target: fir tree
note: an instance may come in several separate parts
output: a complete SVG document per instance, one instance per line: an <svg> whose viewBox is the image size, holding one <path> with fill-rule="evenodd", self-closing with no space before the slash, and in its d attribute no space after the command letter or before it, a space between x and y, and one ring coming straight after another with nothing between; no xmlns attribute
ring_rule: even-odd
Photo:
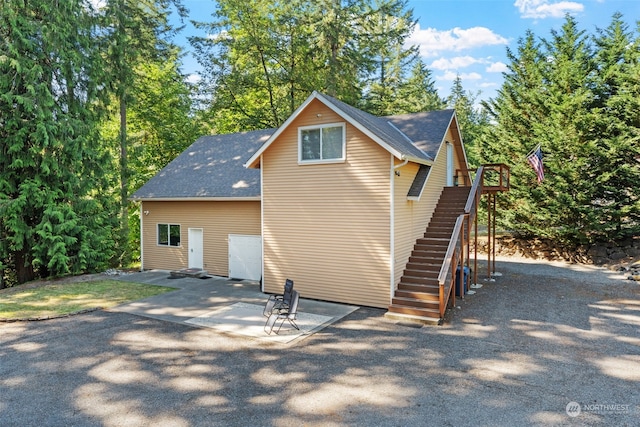
<svg viewBox="0 0 640 427"><path fill-rule="evenodd" d="M607 28L598 32L594 39L596 54L594 59L597 69L592 82L594 95L592 99L593 123L589 127L587 136L594 146L590 168L591 183L595 189L592 204L594 215L593 233L599 240L618 239L636 235L640 232L640 144L640 39L632 35L620 14L616 14Z"/></svg>
<svg viewBox="0 0 640 427"><path fill-rule="evenodd" d="M109 260L113 246L110 202L103 197L107 184L104 170L105 154L99 143L97 125L99 118L102 63L94 42L95 29L90 11L81 0L66 0L35 3L18 0L4 1L0 14L0 137L2 141L0 163L0 260L6 272L14 272L16 282L22 283L38 277L57 276L102 268Z"/></svg>

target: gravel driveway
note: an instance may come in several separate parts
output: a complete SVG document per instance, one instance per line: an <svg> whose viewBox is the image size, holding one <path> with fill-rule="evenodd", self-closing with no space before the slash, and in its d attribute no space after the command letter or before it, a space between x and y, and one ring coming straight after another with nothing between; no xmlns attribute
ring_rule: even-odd
<svg viewBox="0 0 640 427"><path fill-rule="evenodd" d="M605 270L586 266L525 262L519 259L499 259L497 269L503 275L457 303L443 326L414 327L384 319L384 309L361 308L309 338L289 345L275 345L183 325L116 312L100 311L57 320L0 324L0 426L394 426L542 426L573 425L640 426L640 285Z"/></svg>

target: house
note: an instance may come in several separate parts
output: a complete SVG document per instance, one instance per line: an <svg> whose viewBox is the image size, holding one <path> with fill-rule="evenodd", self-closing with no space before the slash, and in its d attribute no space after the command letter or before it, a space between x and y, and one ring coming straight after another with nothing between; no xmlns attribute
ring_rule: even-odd
<svg viewBox="0 0 640 427"><path fill-rule="evenodd" d="M425 232L447 187L463 189L453 205L456 210L448 229L444 247L446 251L456 217L463 211L471 187L455 187L469 181L467 161L454 110L447 110L387 117L376 117L328 96L315 92L278 129L202 137L131 196L132 200L140 201L142 269L161 269L202 268L214 275L261 280L263 292L279 293L286 278L294 279L297 290L306 298L385 308L398 298L416 297L416 289L408 288L409 296L396 295L410 264L420 243L429 245ZM441 309L427 316L442 318ZM442 291L450 294L450 284Z"/></svg>

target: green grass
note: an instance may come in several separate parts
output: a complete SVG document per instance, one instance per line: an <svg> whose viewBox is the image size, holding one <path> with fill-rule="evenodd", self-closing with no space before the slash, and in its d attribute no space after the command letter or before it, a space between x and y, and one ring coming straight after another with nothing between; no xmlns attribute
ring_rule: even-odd
<svg viewBox="0 0 640 427"><path fill-rule="evenodd" d="M89 282L47 284L38 287L28 288L11 288L4 290L0 293L0 319L8 320L53 317L70 314L81 311L98 308L109 308L127 302L144 298L174 290L173 288L111 280L87 281Z"/></svg>

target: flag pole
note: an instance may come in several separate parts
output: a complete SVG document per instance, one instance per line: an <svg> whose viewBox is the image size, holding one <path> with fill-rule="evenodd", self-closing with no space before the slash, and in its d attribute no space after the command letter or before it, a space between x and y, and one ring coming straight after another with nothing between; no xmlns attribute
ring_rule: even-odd
<svg viewBox="0 0 640 427"><path fill-rule="evenodd" d="M539 144L531 150L530 151L525 157L526 158L527 158L539 149L541 148L541 144Z"/></svg>

